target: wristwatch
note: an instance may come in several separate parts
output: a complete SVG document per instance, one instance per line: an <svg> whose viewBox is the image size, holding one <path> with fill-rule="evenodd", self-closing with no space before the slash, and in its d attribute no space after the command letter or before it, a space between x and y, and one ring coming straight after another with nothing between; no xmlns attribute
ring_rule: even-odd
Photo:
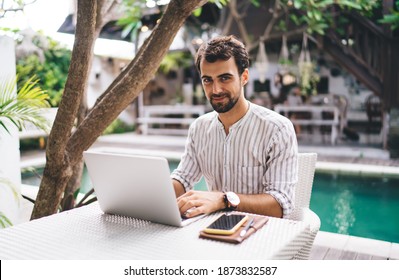
<svg viewBox="0 0 399 280"><path fill-rule="evenodd" d="M236 193L232 192L225 192L224 195L224 201L226 208L224 209L229 210L236 210L240 202L240 199Z"/></svg>

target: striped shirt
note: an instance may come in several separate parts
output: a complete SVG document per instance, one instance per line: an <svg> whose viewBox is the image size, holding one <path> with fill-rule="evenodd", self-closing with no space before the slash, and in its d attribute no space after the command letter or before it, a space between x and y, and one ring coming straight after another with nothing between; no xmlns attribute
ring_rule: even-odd
<svg viewBox="0 0 399 280"><path fill-rule="evenodd" d="M214 111L199 117L190 127L185 150L177 169L172 172L171 177L182 183L186 191L192 189L195 183L204 176L208 189L212 191L231 191L243 194L257 194L266 193L272 195L279 203L283 210L283 216L287 217L294 207L294 190L297 180L297 156L298 150L296 136L292 123L286 118L273 111L249 102L249 110L240 120L231 126L227 136L222 125L218 118L218 114Z"/></svg>

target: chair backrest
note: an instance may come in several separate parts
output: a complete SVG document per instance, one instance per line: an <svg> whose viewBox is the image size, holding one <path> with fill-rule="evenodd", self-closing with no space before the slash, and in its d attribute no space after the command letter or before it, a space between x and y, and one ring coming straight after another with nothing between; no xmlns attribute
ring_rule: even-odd
<svg viewBox="0 0 399 280"><path fill-rule="evenodd" d="M301 210L303 208L309 208L312 189L314 177L317 155L316 153L298 153L298 182L296 186L295 193L295 207L293 211L290 216L290 219L300 220Z"/></svg>

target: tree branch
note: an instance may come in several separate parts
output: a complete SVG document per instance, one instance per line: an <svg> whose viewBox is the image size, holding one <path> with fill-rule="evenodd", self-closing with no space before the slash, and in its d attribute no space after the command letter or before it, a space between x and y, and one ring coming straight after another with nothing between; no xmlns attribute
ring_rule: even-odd
<svg viewBox="0 0 399 280"><path fill-rule="evenodd" d="M96 21L96 17L97 1L78 1L77 18L77 22L74 45L71 58L71 64L62 99L60 103L53 127L49 136L48 147L46 151L47 160L51 163L63 163L65 159L66 139L70 136L80 104L83 95L88 82L89 68L87 61L91 61L96 35L95 29Z"/></svg>
<svg viewBox="0 0 399 280"><path fill-rule="evenodd" d="M245 46L246 44L247 49L251 48L251 41L248 35L248 33L246 29L245 24L243 21L243 18L245 18L245 13L241 14L239 12L237 6L237 0L231 0L229 3L229 7L231 11L231 14L234 19L236 22L237 23L240 34L241 37L244 42Z"/></svg>
<svg viewBox="0 0 399 280"><path fill-rule="evenodd" d="M138 95L147 84L157 69L162 59L167 52L176 34L183 24L186 19L199 4L207 2L202 0L189 1L177 0L172 0L169 4L164 14L159 23L147 39L134 59L125 70L116 79L103 95L102 99L96 104L82 123L68 141L67 150L71 157L71 162L75 163L81 158L82 152L90 147L102 132Z"/></svg>

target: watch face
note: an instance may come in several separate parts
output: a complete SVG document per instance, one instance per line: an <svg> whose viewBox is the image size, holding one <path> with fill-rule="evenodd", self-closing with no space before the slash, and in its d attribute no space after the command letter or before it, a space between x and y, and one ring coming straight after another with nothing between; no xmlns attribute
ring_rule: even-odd
<svg viewBox="0 0 399 280"><path fill-rule="evenodd" d="M240 203L240 199L239 199L238 195L233 192L226 192L226 195L227 199L232 206L236 206Z"/></svg>

